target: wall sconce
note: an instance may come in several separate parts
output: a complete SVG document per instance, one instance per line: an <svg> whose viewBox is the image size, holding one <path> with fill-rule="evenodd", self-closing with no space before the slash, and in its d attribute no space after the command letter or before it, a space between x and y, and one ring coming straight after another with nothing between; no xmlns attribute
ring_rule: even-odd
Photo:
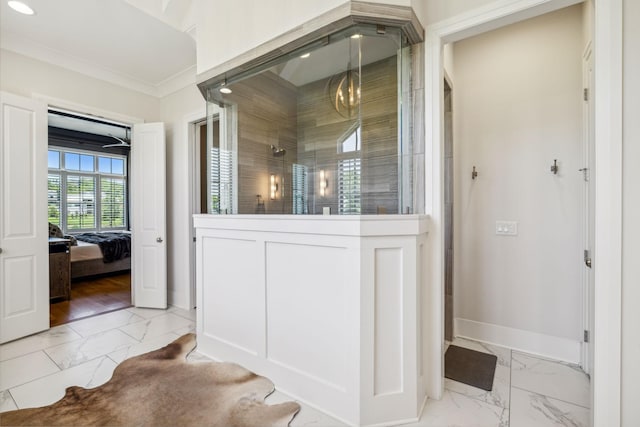
<svg viewBox="0 0 640 427"><path fill-rule="evenodd" d="M328 185L328 180L326 177L325 171L324 170L320 170L320 179L319 183L320 189L320 194L323 198L326 194Z"/></svg>
<svg viewBox="0 0 640 427"><path fill-rule="evenodd" d="M275 201L278 189L278 184L276 181L276 177L273 173L270 176L270 199Z"/></svg>

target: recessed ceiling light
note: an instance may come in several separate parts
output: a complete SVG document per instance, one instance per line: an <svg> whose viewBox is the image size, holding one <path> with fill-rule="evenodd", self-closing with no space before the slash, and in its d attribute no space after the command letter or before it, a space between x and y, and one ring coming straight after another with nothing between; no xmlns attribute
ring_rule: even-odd
<svg viewBox="0 0 640 427"><path fill-rule="evenodd" d="M350 37L353 39L357 39L362 38L362 35L360 34L355 34Z"/></svg>
<svg viewBox="0 0 640 427"><path fill-rule="evenodd" d="M228 94L232 93L232 90L231 89L226 87L222 87L221 89L220 87L220 92L224 94Z"/></svg>
<svg viewBox="0 0 640 427"><path fill-rule="evenodd" d="M34 15L35 13L33 9L31 7L24 3L20 1L19 1L12 0L7 2L8 6L12 8L14 10L22 14L29 15Z"/></svg>
<svg viewBox="0 0 640 427"><path fill-rule="evenodd" d="M302 55L299 57L304 59L310 57L310 53L306 53Z"/></svg>

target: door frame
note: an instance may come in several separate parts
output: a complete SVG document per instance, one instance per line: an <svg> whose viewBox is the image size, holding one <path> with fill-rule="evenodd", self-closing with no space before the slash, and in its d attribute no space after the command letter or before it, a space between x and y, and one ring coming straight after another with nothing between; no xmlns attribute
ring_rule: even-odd
<svg viewBox="0 0 640 427"><path fill-rule="evenodd" d="M593 50L592 45L590 41L585 48L582 59L583 73L583 87L586 91L583 106L583 133L582 137L583 151L583 162L582 167L587 169L584 173L584 184L582 205L583 213L582 217L583 223L583 246L585 251L589 251L588 256L592 257L593 253L594 223L593 219L594 213L594 198L593 183L591 179L594 169L594 144L593 125L592 121L594 116L592 91L593 85ZM587 267L586 259L582 269L583 327L587 335L591 335L594 328L594 304L594 275L593 268ZM583 369L587 374L591 375L593 371L593 340L588 336L581 346L581 364Z"/></svg>
<svg viewBox="0 0 640 427"><path fill-rule="evenodd" d="M188 231L187 235L189 239L188 246L189 250L188 254L189 266L189 287L187 291L188 308L192 308L196 307L196 284L195 261L196 257L194 240L196 236L193 221L193 215L200 213L199 180L199 150L196 149L196 129L199 123L206 120L207 116L206 107L206 103L203 107L184 116L182 120L184 124L186 133L185 137L188 147L187 170L191 171L188 181L189 185L188 193L189 197L189 203L187 204L188 214Z"/></svg>
<svg viewBox="0 0 640 427"><path fill-rule="evenodd" d="M595 174L595 216L594 253L598 258L594 260L595 272L594 295L594 353L592 382L593 400L591 407L593 425L616 425L620 424L621 341L622 171L622 0L594 0L594 27L592 31L594 51L594 84ZM444 45L516 22L576 4L582 0L517 0L509 2L498 1L428 26L425 44L425 130L425 168L432 173L427 176L425 188L425 212L431 215L432 223L430 234L432 245L430 264L432 268L429 313L425 328L430 343L441 343L428 351L426 371L435 373L425 383L429 397L440 399L444 391L443 362L444 340L444 231L442 227L444 214L443 191L443 53Z"/></svg>
<svg viewBox="0 0 640 427"><path fill-rule="evenodd" d="M102 109L97 108L84 104L77 103L63 99L41 94L35 93L32 96L33 99L43 101L47 106L47 112L51 109L58 109L77 114L81 116L94 116L97 118L108 120L128 125L132 128L135 123L145 123L144 119L137 117ZM135 297L132 281L131 286L131 304L135 306ZM131 268L133 273L134 266L132 262Z"/></svg>

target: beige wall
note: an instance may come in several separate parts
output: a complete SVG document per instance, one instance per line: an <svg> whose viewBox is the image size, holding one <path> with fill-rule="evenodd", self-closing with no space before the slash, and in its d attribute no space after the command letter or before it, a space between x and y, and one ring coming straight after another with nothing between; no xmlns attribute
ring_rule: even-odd
<svg viewBox="0 0 640 427"><path fill-rule="evenodd" d="M458 42L453 46L453 87L455 228L455 317L459 318L562 338L575 342L575 349L581 337L581 216L582 176L577 171L581 166L582 86L582 7L575 6ZM495 223L499 220L518 221L518 236L496 236ZM554 159L558 159L560 171L556 176L549 171ZM477 167L479 175L475 181L470 176L473 165Z"/></svg>
<svg viewBox="0 0 640 427"><path fill-rule="evenodd" d="M348 0L301 1L277 0L266 1L260 0L226 1L213 1L199 0L199 16L197 22L197 72L202 73L260 45L338 6L345 4Z"/></svg>
<svg viewBox="0 0 640 427"><path fill-rule="evenodd" d="M422 24L426 26L463 13L468 11L494 2L496 0L438 0L436 1L424 1L423 12L417 15L422 19ZM414 8L418 14L421 9L416 7L416 4L421 3L418 1L414 1Z"/></svg>
<svg viewBox="0 0 640 427"><path fill-rule="evenodd" d="M640 422L640 364L640 308L640 191L638 187L638 167L640 163L640 29L638 25L640 18L640 3L636 0L624 0L624 5L623 37L623 174L622 194L623 198L622 298L622 427L636 427Z"/></svg>
<svg viewBox="0 0 640 427"><path fill-rule="evenodd" d="M159 120L164 121L166 128L167 158L167 215L168 299L170 304L189 309L189 295L192 278L191 263L189 256L192 239L191 215L200 209L192 206L189 190L194 168L191 163L190 150L195 148L190 146L188 122L205 118L205 101L194 84L159 100L160 112Z"/></svg>
<svg viewBox="0 0 640 427"><path fill-rule="evenodd" d="M197 74L202 73L254 48L311 20L346 3L350 0L295 1L285 0L274 0L212 1L200 0L198 4L197 35ZM421 10L423 9L422 0L364 0L373 3L391 4L402 6L414 6Z"/></svg>
<svg viewBox="0 0 640 427"><path fill-rule="evenodd" d="M66 105L74 104L81 108L87 107L106 114L115 113L140 119L146 121L157 121L159 117L159 102L157 98L139 93L98 79L21 55L11 51L0 50L0 89L27 97L33 97L42 96L64 101Z"/></svg>
<svg viewBox="0 0 640 427"><path fill-rule="evenodd" d="M191 209L188 192L191 169L189 162L186 117L200 110L204 118L205 102L194 84L161 99L137 92L63 68L40 61L6 50L0 50L0 89L20 95L48 100L53 105L121 120L137 119L147 122L162 121L166 123L167 148L167 241L172 243L168 245L168 295L170 303L187 309L191 276L188 255L191 238L190 221Z"/></svg>

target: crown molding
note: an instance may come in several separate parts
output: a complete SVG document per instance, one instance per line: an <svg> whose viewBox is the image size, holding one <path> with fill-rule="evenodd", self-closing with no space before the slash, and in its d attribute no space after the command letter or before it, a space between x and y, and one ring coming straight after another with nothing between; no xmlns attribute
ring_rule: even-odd
<svg viewBox="0 0 640 427"><path fill-rule="evenodd" d="M158 98L162 98L168 95L191 85L195 86L196 82L196 64L193 65L184 70L177 73L156 85L156 95Z"/></svg>
<svg viewBox="0 0 640 427"><path fill-rule="evenodd" d="M195 83L196 71L195 64L179 72L157 84L139 79L90 62L83 59L18 36L10 32L3 31L0 38L0 48L10 51L69 70L131 90L153 97L160 98Z"/></svg>

